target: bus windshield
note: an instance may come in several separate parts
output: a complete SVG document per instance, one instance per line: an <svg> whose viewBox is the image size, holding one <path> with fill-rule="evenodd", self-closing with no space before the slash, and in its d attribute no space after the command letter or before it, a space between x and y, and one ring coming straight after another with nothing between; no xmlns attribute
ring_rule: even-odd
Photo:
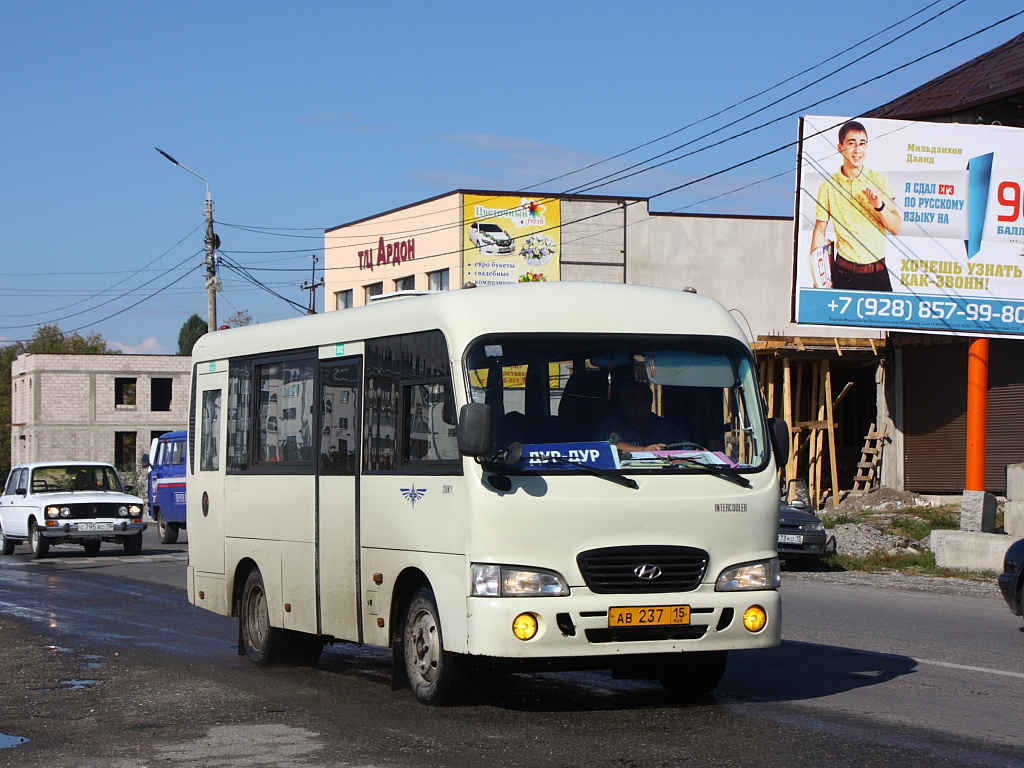
<svg viewBox="0 0 1024 768"><path fill-rule="evenodd" d="M478 338L467 351L466 362L470 400L491 406L495 454L518 442L524 445L518 470L564 471L576 464L604 469L661 472L713 467L729 474L762 467L768 458L768 446L749 349L733 339L718 337L552 334L497 334Z"/></svg>

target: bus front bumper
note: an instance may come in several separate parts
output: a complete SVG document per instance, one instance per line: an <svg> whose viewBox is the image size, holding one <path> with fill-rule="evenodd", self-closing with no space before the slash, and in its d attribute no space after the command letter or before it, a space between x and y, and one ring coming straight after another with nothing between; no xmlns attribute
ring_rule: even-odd
<svg viewBox="0 0 1024 768"><path fill-rule="evenodd" d="M704 587L684 595L601 595L576 591L567 597L519 598L491 598L471 597L467 599L469 651L471 655L521 659L540 658L609 657L697 651L714 651L773 647L781 642L781 597L777 590L725 592L714 592L712 587ZM530 626L536 624L536 633L528 639L519 639L514 631L517 624ZM754 626L759 608L765 620L763 627L752 632L746 625ZM687 606L685 622L678 621L680 612L668 610ZM655 623L675 619L677 623Z"/></svg>

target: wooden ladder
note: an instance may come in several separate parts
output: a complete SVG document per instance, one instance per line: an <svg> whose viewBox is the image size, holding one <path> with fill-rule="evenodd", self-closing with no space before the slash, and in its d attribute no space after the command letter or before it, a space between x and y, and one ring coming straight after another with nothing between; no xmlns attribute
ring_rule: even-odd
<svg viewBox="0 0 1024 768"><path fill-rule="evenodd" d="M850 496L862 495L870 491L875 486L877 465L880 459L886 432L885 424L877 431L873 422L865 439L860 460L857 465L857 473L854 479L854 486Z"/></svg>

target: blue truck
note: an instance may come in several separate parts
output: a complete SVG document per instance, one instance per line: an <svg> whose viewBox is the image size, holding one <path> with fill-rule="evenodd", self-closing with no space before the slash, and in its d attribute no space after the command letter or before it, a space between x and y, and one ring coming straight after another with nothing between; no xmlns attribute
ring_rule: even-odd
<svg viewBox="0 0 1024 768"><path fill-rule="evenodd" d="M149 466L147 501L149 505L149 514L157 524L160 542L164 544L172 544L177 541L180 530L186 529L186 480L185 475L186 431L175 431L164 434L153 440L149 454L143 455L143 462Z"/></svg>

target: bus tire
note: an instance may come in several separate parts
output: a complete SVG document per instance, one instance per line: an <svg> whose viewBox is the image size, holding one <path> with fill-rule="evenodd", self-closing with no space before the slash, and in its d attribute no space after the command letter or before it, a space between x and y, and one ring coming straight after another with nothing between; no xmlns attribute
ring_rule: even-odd
<svg viewBox="0 0 1024 768"><path fill-rule="evenodd" d="M246 654L253 665L259 667L279 662L287 642L283 629L272 627L270 623L266 592L260 571L254 568L249 574L244 586L239 611L240 636Z"/></svg>
<svg viewBox="0 0 1024 768"><path fill-rule="evenodd" d="M676 698L689 699L698 699L706 697L718 686L724 674L728 658L728 651L703 651L683 653L671 658L661 669L658 678L663 688Z"/></svg>
<svg viewBox="0 0 1024 768"><path fill-rule="evenodd" d="M41 559L47 557L50 545L48 540L42 535L39 528L33 520L30 526L30 542L33 559Z"/></svg>
<svg viewBox="0 0 1024 768"><path fill-rule="evenodd" d="M462 659L459 655L444 650L439 613L431 589L423 588L414 595L408 605L402 627L404 661L409 683L416 697L421 703L432 706L443 706L456 700L464 684Z"/></svg>
<svg viewBox="0 0 1024 768"><path fill-rule="evenodd" d="M161 544L173 544L177 542L178 536L178 526L175 524L167 523L162 514L157 512L157 524L159 535L159 540Z"/></svg>

